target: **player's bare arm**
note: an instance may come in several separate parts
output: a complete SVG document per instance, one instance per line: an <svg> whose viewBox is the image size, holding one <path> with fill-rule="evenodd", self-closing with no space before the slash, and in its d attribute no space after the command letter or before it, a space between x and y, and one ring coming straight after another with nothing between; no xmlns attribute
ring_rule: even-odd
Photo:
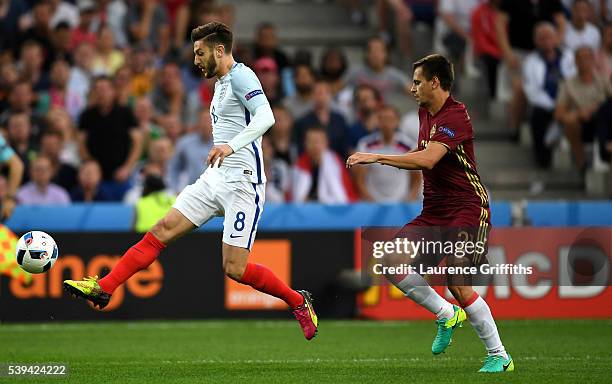
<svg viewBox="0 0 612 384"><path fill-rule="evenodd" d="M447 147L440 143L434 142L430 142L426 149L420 151L410 152L400 155L388 155L358 152L350 156L347 160L346 164L349 168L355 165L362 164L369 164L376 163L393 166L401 169L414 170L432 169L437 163L448 151Z"/></svg>

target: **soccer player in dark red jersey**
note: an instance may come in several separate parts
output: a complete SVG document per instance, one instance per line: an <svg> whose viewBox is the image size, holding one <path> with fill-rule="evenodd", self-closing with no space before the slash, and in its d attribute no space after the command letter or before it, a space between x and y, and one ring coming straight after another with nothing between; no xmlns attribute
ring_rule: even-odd
<svg viewBox="0 0 612 384"><path fill-rule="evenodd" d="M419 141L417 150L401 155L388 155L357 152L347 159L346 166L377 163L409 170L422 170L424 183L424 196L422 213L406 226L400 233L426 233L425 228L435 228L442 234L467 237L485 244L490 228L490 215L488 195L481 183L477 172L474 151L474 132L465 105L453 99L450 92L454 77L453 66L443 55L433 54L413 63L413 82L411 91L419 105ZM450 343L453 332L467 317L486 347L488 355L480 372L498 372L511 371L515 368L511 356L505 351L489 306L473 289L470 280L455 280L449 275L449 289L461 307L453 305L440 296L417 272L397 278L390 279L405 295L437 316L438 332L432 346L432 353L437 354L444 352ZM460 261L478 266L484 259L485 247ZM436 265L441 260L431 255L429 265ZM412 255L418 259L428 258L421 255Z"/></svg>

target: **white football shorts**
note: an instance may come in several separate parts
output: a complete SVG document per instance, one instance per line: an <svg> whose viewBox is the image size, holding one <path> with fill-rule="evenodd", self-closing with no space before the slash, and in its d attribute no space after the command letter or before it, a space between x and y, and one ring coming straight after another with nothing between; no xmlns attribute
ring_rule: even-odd
<svg viewBox="0 0 612 384"><path fill-rule="evenodd" d="M265 183L257 184L245 181L225 182L223 168L214 168L208 167L205 171L193 184L186 186L178 196L173 207L183 214L188 220L198 227L204 224L214 217L219 216L224 216L223 242L230 245L245 248L250 250L256 235L257 225L263 211L265 196Z"/></svg>

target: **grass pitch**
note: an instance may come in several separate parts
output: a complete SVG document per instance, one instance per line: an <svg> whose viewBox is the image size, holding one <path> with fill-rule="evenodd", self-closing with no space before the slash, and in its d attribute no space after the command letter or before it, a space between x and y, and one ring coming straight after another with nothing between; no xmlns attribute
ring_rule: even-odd
<svg viewBox="0 0 612 384"><path fill-rule="evenodd" d="M456 332L453 343L445 354L433 357L429 349L435 332L434 322L327 321L323 318L318 336L311 342L305 342L296 321L216 321L120 322L21 324L0 324L0 363L37 363L59 362L69 364L69 377L14 378L0 377L0 382L55 383L287 383L459 383L464 384L497 382L526 383L612 383L612 320L499 321L498 325L505 345L515 359L515 372L496 375L477 374L485 354L483 346L468 322Z"/></svg>

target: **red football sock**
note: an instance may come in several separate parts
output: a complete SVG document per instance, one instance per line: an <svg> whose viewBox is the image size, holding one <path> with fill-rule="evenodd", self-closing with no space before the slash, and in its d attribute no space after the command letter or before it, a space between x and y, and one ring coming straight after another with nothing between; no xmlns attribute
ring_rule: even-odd
<svg viewBox="0 0 612 384"><path fill-rule="evenodd" d="M140 242L128 249L111 271L111 272L99 281L100 286L104 292L112 294L117 287L126 281L137 272L147 267L154 262L160 252L166 245L161 242L151 233L147 232Z"/></svg>
<svg viewBox="0 0 612 384"><path fill-rule="evenodd" d="M472 295L467 301L463 303L458 303L464 308L465 308L469 306L477 300L479 296L477 292L475 290Z"/></svg>
<svg viewBox="0 0 612 384"><path fill-rule="evenodd" d="M263 292L281 299L285 301L289 306L290 308L294 308L304 303L302 295L289 287L282 281L269 269L263 265L252 263L248 263L240 281L243 284L249 285L258 291Z"/></svg>

